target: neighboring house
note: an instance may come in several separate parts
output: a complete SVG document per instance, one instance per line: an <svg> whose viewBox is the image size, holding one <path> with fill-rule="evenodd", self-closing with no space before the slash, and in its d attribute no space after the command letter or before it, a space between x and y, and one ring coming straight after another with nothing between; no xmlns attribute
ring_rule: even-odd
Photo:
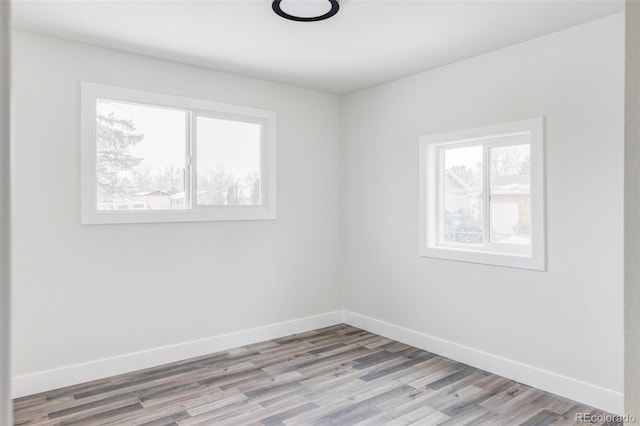
<svg viewBox="0 0 640 426"><path fill-rule="evenodd" d="M172 195L168 198L170 203L170 208L174 209L183 208L185 205L185 192L183 191ZM197 190L197 197L199 198L202 196L207 194L207 190Z"/></svg>
<svg viewBox="0 0 640 426"><path fill-rule="evenodd" d="M492 241L496 242L517 243L528 243L530 232L530 214L529 175L505 175L493 179L490 186L491 190ZM480 189L466 183L451 170L446 170L445 175L444 187L445 195L445 220L448 233L445 237L446 241L465 242L478 242L475 234L480 234L481 210L481 204ZM478 226L473 225L478 222Z"/></svg>
<svg viewBox="0 0 640 426"><path fill-rule="evenodd" d="M529 174L524 175L506 175L495 178L491 183L491 214L495 219L493 229L494 238L504 237L507 242L518 242L515 237L526 240L521 242L528 242L530 234L530 183Z"/></svg>
<svg viewBox="0 0 640 426"><path fill-rule="evenodd" d="M445 172L444 187L445 199L445 204L444 208L446 213L454 214L463 211L467 212L471 209L473 189L467 184L451 170L447 170Z"/></svg>
<svg viewBox="0 0 640 426"><path fill-rule="evenodd" d="M127 198L131 199L132 205L137 205L146 204L146 209L164 209L169 208L170 205L169 200L170 194L164 191L158 190L143 192L133 194Z"/></svg>
<svg viewBox="0 0 640 426"><path fill-rule="evenodd" d="M238 204L243 205L250 204L254 204L253 199L254 191L258 190L258 201L254 202L259 205L259 181L257 186L235 186L226 188L223 190L221 189L213 193L207 190L197 190L198 202L204 205L219 205ZM171 195L169 198L171 208L183 208L185 201L185 191ZM229 191L235 190L235 197L240 201L234 202L229 200Z"/></svg>
<svg viewBox="0 0 640 426"><path fill-rule="evenodd" d="M98 207L99 210L125 210L166 209L172 207L170 201L171 197L169 193L155 189L154 191L142 192L130 194L121 197L110 199L104 196L100 200Z"/></svg>
<svg viewBox="0 0 640 426"><path fill-rule="evenodd" d="M470 243L480 243L482 239L481 217L480 213L481 205L480 189L466 183L454 171L446 170L444 176L444 211L445 231L444 240L447 242Z"/></svg>
<svg viewBox="0 0 640 426"><path fill-rule="evenodd" d="M172 195L169 197L170 203L170 207L173 209L178 208L182 208L185 204L185 192L183 191Z"/></svg>

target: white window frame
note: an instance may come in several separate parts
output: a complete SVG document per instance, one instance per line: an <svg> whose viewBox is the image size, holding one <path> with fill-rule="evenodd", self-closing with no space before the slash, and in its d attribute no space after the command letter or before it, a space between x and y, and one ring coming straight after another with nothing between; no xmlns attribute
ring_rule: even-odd
<svg viewBox="0 0 640 426"><path fill-rule="evenodd" d="M544 271L546 270L545 184L544 177L544 121L543 117L529 119L437 134L427 135L420 137L419 157L419 189L420 193L419 216L419 251L421 256L434 258ZM490 205L489 194L484 194L483 245L471 247L465 244L446 243L440 242L439 233L442 227L441 216L438 212L438 198L442 198L443 187L440 167L442 160L443 148L483 145L484 165L484 182L489 179L486 157L491 147L516 145L520 137L527 137L530 147L530 182L531 246L521 246L489 243L487 237ZM483 183L484 189L489 186Z"/></svg>
<svg viewBox="0 0 640 426"><path fill-rule="evenodd" d="M264 220L276 218L276 115L274 111L211 101L114 86L85 82L81 82L81 224L149 223L166 222L219 221L242 220ZM96 102L98 98L148 106L181 110L187 112L186 140L187 144L185 164L187 178L185 182L185 197L193 197L196 180L194 163L195 159L195 119L190 119L191 115L235 120L262 124L261 140L261 205L198 205L192 200L189 209L155 210L97 210L96 150Z"/></svg>

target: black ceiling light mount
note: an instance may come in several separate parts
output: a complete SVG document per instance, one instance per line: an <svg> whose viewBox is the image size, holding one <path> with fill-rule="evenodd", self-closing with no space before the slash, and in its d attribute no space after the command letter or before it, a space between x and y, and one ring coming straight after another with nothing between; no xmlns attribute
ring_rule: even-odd
<svg viewBox="0 0 640 426"><path fill-rule="evenodd" d="M285 19L301 22L311 22L324 20L336 15L339 9L339 0L272 0L272 8L274 12Z"/></svg>

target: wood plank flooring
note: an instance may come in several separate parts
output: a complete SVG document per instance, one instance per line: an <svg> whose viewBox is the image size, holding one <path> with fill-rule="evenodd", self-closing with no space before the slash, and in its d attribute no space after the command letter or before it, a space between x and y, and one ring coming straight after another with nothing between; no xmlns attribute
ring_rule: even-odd
<svg viewBox="0 0 640 426"><path fill-rule="evenodd" d="M500 425L513 426L584 424L576 421L576 413L588 413L595 416L608 414L589 407L383 337L346 325L339 325L188 360L55 390L18 399L14 403L16 425L138 425L150 426L179 425L185 426L214 425ZM622 424L602 421L594 424Z"/></svg>

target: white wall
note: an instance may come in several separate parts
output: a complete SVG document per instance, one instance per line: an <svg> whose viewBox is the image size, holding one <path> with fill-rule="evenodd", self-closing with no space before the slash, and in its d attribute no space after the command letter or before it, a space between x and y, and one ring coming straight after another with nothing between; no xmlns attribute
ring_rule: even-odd
<svg viewBox="0 0 640 426"><path fill-rule="evenodd" d="M625 208L625 324L625 412L640 418L640 193L639 189L640 183L640 2L628 0L626 4L626 50L625 93Z"/></svg>
<svg viewBox="0 0 640 426"><path fill-rule="evenodd" d="M11 88L10 64L11 60L10 47L10 2L0 2L0 9L0 424L8 425L12 424L12 410L10 390L10 351L9 347L10 335L10 322L11 240L11 200L12 190L11 185L12 149L10 126L11 120Z"/></svg>
<svg viewBox="0 0 640 426"><path fill-rule="evenodd" d="M14 43L16 165L15 232L15 273L13 307L13 376L20 376L47 370L327 312L340 309L340 113L338 96L216 72L211 70L18 32ZM278 219L271 221L253 221L80 226L79 112L80 84L83 80L275 110L278 115Z"/></svg>
<svg viewBox="0 0 640 426"><path fill-rule="evenodd" d="M343 277L345 309L505 359L592 385L619 396L623 388L623 135L624 17L617 15L348 96L343 101ZM548 273L418 257L418 137L422 135L536 117L546 116L546 134Z"/></svg>

